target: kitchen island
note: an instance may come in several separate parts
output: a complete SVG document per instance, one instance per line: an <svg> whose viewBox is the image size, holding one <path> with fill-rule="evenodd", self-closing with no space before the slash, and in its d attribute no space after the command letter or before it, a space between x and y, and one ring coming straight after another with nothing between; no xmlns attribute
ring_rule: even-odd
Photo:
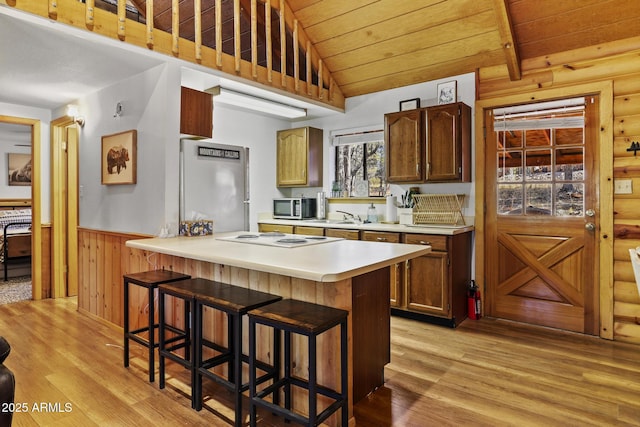
<svg viewBox="0 0 640 427"><path fill-rule="evenodd" d="M384 367L390 360L390 310L389 291L390 266L427 254L432 249L428 246L344 240L338 239L299 246L284 247L247 243L244 238L233 239L247 232L238 232L211 236L138 239L126 241L127 247L143 251L145 256L152 260L156 268L163 268L274 294L290 298L349 310L349 411L351 419L353 404L384 383ZM319 340L318 363L318 378L321 384L338 389L339 377L338 331L329 331ZM292 364L296 375L306 377L307 356L300 345L293 356ZM259 344L259 358L270 362L270 336L264 333ZM224 333L225 329L213 318L205 323L205 333ZM329 419L330 424L337 425L335 414ZM287 236L283 238L305 238L301 235Z"/></svg>

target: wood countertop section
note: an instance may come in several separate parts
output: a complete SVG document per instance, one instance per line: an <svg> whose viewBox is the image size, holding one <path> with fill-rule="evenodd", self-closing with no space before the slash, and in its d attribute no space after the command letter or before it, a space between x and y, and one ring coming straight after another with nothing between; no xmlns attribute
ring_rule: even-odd
<svg viewBox="0 0 640 427"><path fill-rule="evenodd" d="M335 241L307 246L289 248L266 246L221 240L217 238L234 236L246 232L219 233L212 236L135 239L127 241L125 246L138 249L186 258L277 274L320 282L335 282L370 272L426 254L431 251L431 246L346 240Z"/></svg>

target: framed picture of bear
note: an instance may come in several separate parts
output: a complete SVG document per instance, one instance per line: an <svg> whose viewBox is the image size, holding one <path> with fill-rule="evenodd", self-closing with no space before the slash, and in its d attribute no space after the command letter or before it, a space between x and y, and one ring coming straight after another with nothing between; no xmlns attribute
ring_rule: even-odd
<svg viewBox="0 0 640 427"><path fill-rule="evenodd" d="M449 81L451 82L439 83L437 86L437 95L438 105L452 103L457 102L457 81Z"/></svg>
<svg viewBox="0 0 640 427"><path fill-rule="evenodd" d="M101 181L103 185L123 184L136 184L136 167L137 161L136 157L137 133L136 129L123 132L102 137L102 152L101 161L102 179Z"/></svg>

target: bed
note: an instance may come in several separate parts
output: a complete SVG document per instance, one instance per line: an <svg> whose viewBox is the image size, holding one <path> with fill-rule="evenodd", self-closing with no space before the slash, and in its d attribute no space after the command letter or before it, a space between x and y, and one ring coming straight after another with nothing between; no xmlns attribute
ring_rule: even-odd
<svg viewBox="0 0 640 427"><path fill-rule="evenodd" d="M19 260L23 261L31 258L31 226L32 220L30 208L6 209L0 210L0 229L2 233L0 236L0 260L3 264L4 270L4 280L8 281L8 266L10 262Z"/></svg>

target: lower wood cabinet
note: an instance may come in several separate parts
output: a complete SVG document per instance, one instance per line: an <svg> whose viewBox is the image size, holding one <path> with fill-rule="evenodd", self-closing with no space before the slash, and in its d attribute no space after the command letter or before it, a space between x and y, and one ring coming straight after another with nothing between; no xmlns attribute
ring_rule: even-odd
<svg viewBox="0 0 640 427"><path fill-rule="evenodd" d="M294 230L294 226L289 225L269 224L259 224L258 228L259 232L278 232L290 234L293 234Z"/></svg>
<svg viewBox="0 0 640 427"><path fill-rule="evenodd" d="M320 227L299 226L295 226L294 230L294 234L306 235L317 236L324 236L324 228Z"/></svg>
<svg viewBox="0 0 640 427"><path fill-rule="evenodd" d="M334 237L343 238L349 240L360 240L360 234L359 230L337 229L327 228L325 231L325 235L329 237Z"/></svg>
<svg viewBox="0 0 640 427"><path fill-rule="evenodd" d="M471 279L471 232L453 235L404 234L403 243L431 245L432 250L429 254L404 262L403 281L401 287L395 294L391 291L392 314L421 319L448 326L455 327L467 317L467 292Z"/></svg>

